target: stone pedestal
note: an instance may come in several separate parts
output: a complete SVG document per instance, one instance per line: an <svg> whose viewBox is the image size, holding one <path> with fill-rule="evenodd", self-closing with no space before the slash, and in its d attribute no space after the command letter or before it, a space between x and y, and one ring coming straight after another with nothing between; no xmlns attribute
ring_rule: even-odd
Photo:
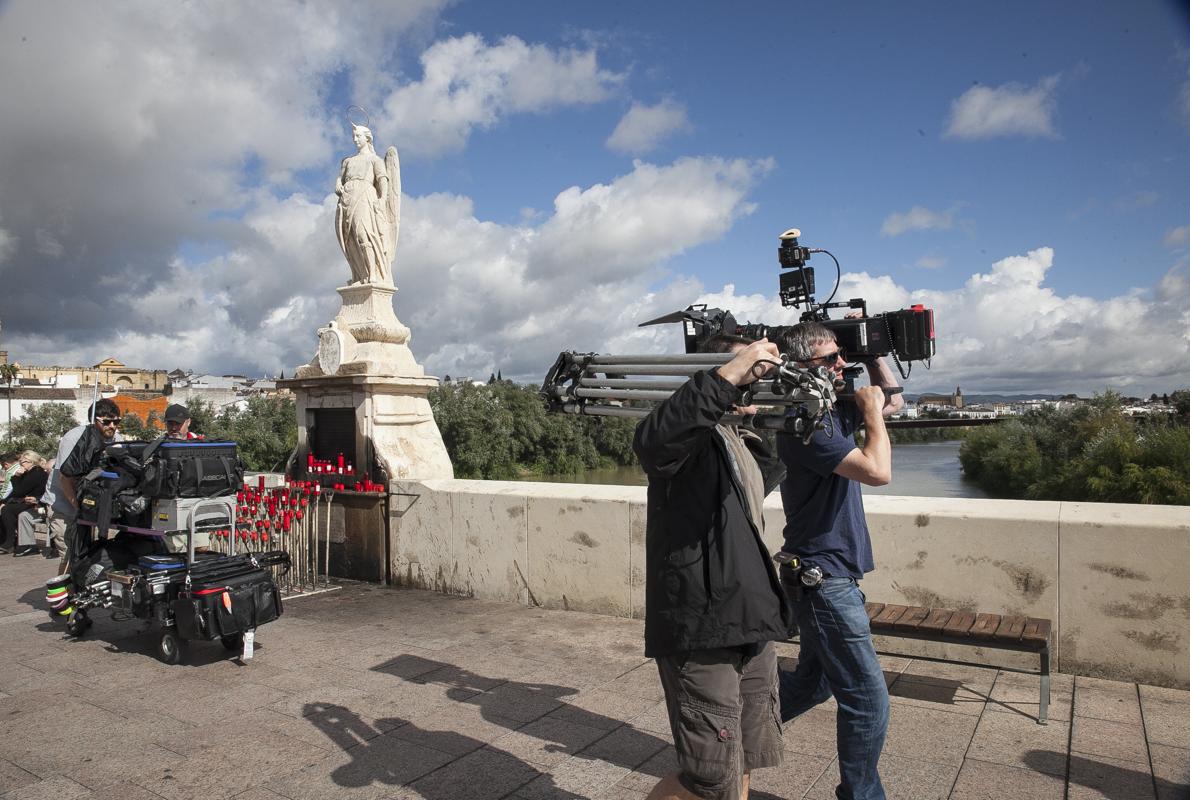
<svg viewBox="0 0 1190 800"><path fill-rule="evenodd" d="M333 459L341 452L355 465L358 475L378 480L453 478L453 469L426 397L438 384L438 378L426 376L407 345L411 332L395 316L392 303L395 287L378 284L357 284L338 288L343 307L329 325L319 331L319 350L315 357L297 370L293 379L277 382L295 394L298 426L298 440L293 471L303 473L307 454L313 451L321 459Z"/></svg>

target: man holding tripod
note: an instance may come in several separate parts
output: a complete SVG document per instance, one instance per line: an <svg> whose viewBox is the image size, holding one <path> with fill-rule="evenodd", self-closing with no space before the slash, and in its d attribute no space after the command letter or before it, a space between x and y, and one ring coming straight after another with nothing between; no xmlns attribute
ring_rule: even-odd
<svg viewBox="0 0 1190 800"><path fill-rule="evenodd" d="M649 479L646 543L645 655L657 659L680 771L661 780L649 795L649 800L747 798L751 769L780 765L783 751L780 727L776 718L776 656L772 641L786 638L791 622L790 610L762 538L762 502L785 472L759 435L720 422L728 413L755 413L755 408L739 408L743 389L770 371L781 361L775 344L719 335L705 342L702 352L735 353L729 362L715 369L699 372L650 413L636 429L633 447Z"/></svg>
<svg viewBox="0 0 1190 800"><path fill-rule="evenodd" d="M902 396L882 391L899 385L883 358L873 358L865 362L872 385L856 389L854 399L842 399L807 443L797 436L778 434L778 454L789 472L781 487L786 523L781 559L795 558L781 567L781 579L794 609L801 640L797 669L780 675L782 721L787 721L834 695L838 703L837 738L841 781L835 793L842 800L880 800L885 797L877 767L888 724L889 704L886 682L871 639L869 622L858 582L874 568L871 543L863 509L860 484L879 486L891 482L891 446L883 419L903 407ZM803 322L783 333L780 348L802 367L825 367L840 386L847 358L832 332L819 322ZM865 429L863 448L856 446L854 434L862 422Z"/></svg>

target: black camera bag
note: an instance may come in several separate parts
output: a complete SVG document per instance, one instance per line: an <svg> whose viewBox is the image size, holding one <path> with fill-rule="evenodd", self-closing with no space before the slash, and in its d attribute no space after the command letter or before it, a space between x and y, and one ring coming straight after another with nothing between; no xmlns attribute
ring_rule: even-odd
<svg viewBox="0 0 1190 800"><path fill-rule="evenodd" d="M180 441L163 441L150 451L146 448L143 480L140 489L145 496L156 499L169 498L210 498L234 494L242 486L244 469L238 457L236 444L232 442Z"/></svg>
<svg viewBox="0 0 1190 800"><path fill-rule="evenodd" d="M178 633L184 639L210 640L237 635L277 619L283 612L282 600L269 572L265 570L257 570L244 574L195 584L187 595L179 596L172 605Z"/></svg>

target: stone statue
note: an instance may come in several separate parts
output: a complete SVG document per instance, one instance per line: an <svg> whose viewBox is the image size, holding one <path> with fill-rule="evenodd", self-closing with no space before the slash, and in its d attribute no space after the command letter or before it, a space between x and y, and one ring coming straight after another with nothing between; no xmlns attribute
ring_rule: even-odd
<svg viewBox="0 0 1190 800"><path fill-rule="evenodd" d="M352 272L351 284L372 284L393 285L392 269L399 228L401 187L399 164L395 147L389 147L383 160L374 152L372 131L367 126L352 124L352 136L358 152L343 159L336 183L336 193L339 198L336 211L336 232L338 241Z"/></svg>

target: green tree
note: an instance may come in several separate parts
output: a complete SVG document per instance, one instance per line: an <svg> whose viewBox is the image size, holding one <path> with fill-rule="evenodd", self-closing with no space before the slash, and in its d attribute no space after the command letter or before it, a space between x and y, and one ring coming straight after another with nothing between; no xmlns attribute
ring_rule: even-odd
<svg viewBox="0 0 1190 800"><path fill-rule="evenodd" d="M1068 410L1044 409L1007 423L975 430L965 440L959 454L965 474L994 496L1046 500L1140 503L1190 504L1190 427L1176 420L1131 418L1123 414L1120 395L1109 392Z"/></svg>
<svg viewBox="0 0 1190 800"><path fill-rule="evenodd" d="M156 412L152 412L147 421L142 422L139 415L130 412L123 415L120 425L120 432L126 440L151 441L157 438L162 434L164 427L156 416Z"/></svg>
<svg viewBox="0 0 1190 800"><path fill-rule="evenodd" d="M630 419L585 417L548 413L535 388L520 386L497 377L494 383L479 386L454 384L444 385L430 393L430 402L457 476L463 478L508 479L531 474L571 474L591 468L635 463L630 444L636 421Z"/></svg>
<svg viewBox="0 0 1190 800"><path fill-rule="evenodd" d="M217 415L213 403L200 399L195 399L186 404L191 420L190 431L205 436L213 436L213 432ZM296 417L294 423L296 430Z"/></svg>
<svg viewBox="0 0 1190 800"><path fill-rule="evenodd" d="M207 423L208 429L202 432L210 439L236 441L241 458L248 469L258 471L283 471L296 445L297 432L295 402L292 397L274 397L254 396L249 398L243 410L231 405ZM195 418L195 408L193 404L189 407L193 426Z"/></svg>
<svg viewBox="0 0 1190 800"><path fill-rule="evenodd" d="M59 441L66 432L79 424L75 418L74 411L70 405L63 403L48 403L27 407L23 415L13 422L10 429L13 447L17 449L33 449L47 458L53 458L57 450Z"/></svg>

